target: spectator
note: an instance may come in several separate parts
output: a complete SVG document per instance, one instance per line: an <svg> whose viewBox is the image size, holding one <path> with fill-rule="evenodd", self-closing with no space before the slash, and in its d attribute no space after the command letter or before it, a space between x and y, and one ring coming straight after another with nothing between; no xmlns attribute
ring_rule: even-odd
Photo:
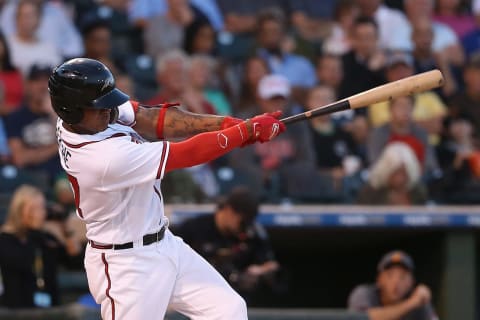
<svg viewBox="0 0 480 320"><path fill-rule="evenodd" d="M57 53L65 59L83 55L83 48L81 38L68 10L62 2L45 0L34 0L29 2L37 6L39 13L38 21L34 22L38 25L37 32L38 38L40 42L47 42L54 46ZM8 1L2 9L0 16L0 26L7 37L13 36L18 33L19 25L15 22L18 17L18 7L25 1Z"/></svg>
<svg viewBox="0 0 480 320"><path fill-rule="evenodd" d="M450 63L456 66L461 66L464 62L464 56L463 49L455 32L448 26L442 23L436 21L432 21L433 38L432 49L436 53L441 52L446 55ZM432 20L434 10L434 0L405 0L404 3L405 7L405 11L410 23L408 27L409 29L408 34L412 35L412 26L416 21L424 19ZM413 41L410 36L408 40L409 44L407 47L409 51L413 50Z"/></svg>
<svg viewBox="0 0 480 320"><path fill-rule="evenodd" d="M115 75L119 73L119 69L112 57L112 41L111 43L112 33L106 21L107 20L97 19L84 21L81 29L85 51L85 57L98 60L107 66Z"/></svg>
<svg viewBox="0 0 480 320"><path fill-rule="evenodd" d="M357 203L367 205L421 205L426 203L427 199L427 192L425 187L421 182L421 166L416 155L410 146L402 142L392 142L387 145L380 156L380 158L374 162L369 173L368 181L358 193Z"/></svg>
<svg viewBox="0 0 480 320"><path fill-rule="evenodd" d="M415 94L414 99L413 120L427 131L429 135L429 142L435 146L439 141L444 117L447 115L447 108L438 95L433 91L427 91ZM385 76L388 82L396 81L414 74L413 57L409 54L405 52L394 52L389 55L387 59L387 63L385 72ZM369 120L373 127L378 127L390 121L390 101L385 101L370 106L368 110Z"/></svg>
<svg viewBox="0 0 480 320"><path fill-rule="evenodd" d="M320 43L330 32L332 25L332 19L335 7L335 0L326 0L322 1L310 0L287 0L287 6L286 11L290 13L290 20L295 31L302 40L312 43Z"/></svg>
<svg viewBox="0 0 480 320"><path fill-rule="evenodd" d="M355 288L351 293L348 300L348 308L353 311L368 313L369 319L374 320L394 319L403 320L436 320L438 319L431 303L431 291L426 285L422 284L415 285L414 268L414 263L412 258L404 252L396 250L385 254L380 261L377 268L378 275L375 284L371 285L361 285Z"/></svg>
<svg viewBox="0 0 480 320"><path fill-rule="evenodd" d="M383 74L383 70L386 58L384 52L379 48L378 43L379 36L377 24L372 18L359 17L355 22L352 31L352 50L342 56L344 77L339 92L339 98L344 98L372 88L373 87L383 84L385 81Z"/></svg>
<svg viewBox="0 0 480 320"><path fill-rule="evenodd" d="M334 89L335 95L338 95L340 86L343 80L344 74L342 61L341 57L336 55L330 54L323 54L318 57L317 61L316 70L316 74L319 84L328 86Z"/></svg>
<svg viewBox="0 0 480 320"><path fill-rule="evenodd" d="M195 55L190 58L187 73L189 81L182 97L183 103L188 106L189 109L196 113L223 114L230 114L230 107L225 97L221 91L210 89L215 73L215 61L207 56Z"/></svg>
<svg viewBox="0 0 480 320"><path fill-rule="evenodd" d="M409 32L408 34L409 23L404 14L398 10L390 8L384 5L382 0L356 0L360 10L360 15L374 19L374 20L378 26L378 36L380 49L389 50L409 50L405 46L409 39Z"/></svg>
<svg viewBox="0 0 480 320"><path fill-rule="evenodd" d="M211 56L216 55L216 33L213 27L208 21L204 20L197 20L191 25L185 29L183 48L187 54L192 55L194 54L209 55Z"/></svg>
<svg viewBox="0 0 480 320"><path fill-rule="evenodd" d="M23 105L16 111L7 116L5 123L7 136L12 158L13 164L18 167L27 169L42 174L47 174L49 183L53 183L53 179L62 171L60 164L58 153L58 147L55 135L55 125L56 117L53 116L53 110L50 104L47 87L48 81L51 71L51 67L43 67L34 65L31 69L28 76L25 87L25 91L26 97Z"/></svg>
<svg viewBox="0 0 480 320"><path fill-rule="evenodd" d="M312 118L309 122L309 128L316 156L316 167L319 171L332 177L333 179L333 186L339 191L342 181L345 176L354 174L361 166L359 157L355 156L355 146L351 135L335 125L330 116L325 116ZM336 100L333 89L327 86L318 86L311 89L308 95L306 106L308 110L323 105L328 105ZM356 161L357 168L347 169L344 165L349 157L351 161Z"/></svg>
<svg viewBox="0 0 480 320"><path fill-rule="evenodd" d="M312 64L305 57L285 52L284 48L282 48L282 42L285 38L286 34L286 26L283 15L278 11L271 10L260 13L258 19L258 25L256 34L257 44L257 54L261 57L266 60L272 73L281 75L288 78L293 91L292 94L294 100L302 102L307 89L313 86L316 82L315 70Z"/></svg>
<svg viewBox="0 0 480 320"><path fill-rule="evenodd" d="M475 19L475 28L466 34L462 39L462 45L465 51L467 58L469 58L473 55L479 52L480 48L480 39L479 41L480 35L480 1L473 1L472 5L472 9Z"/></svg>
<svg viewBox="0 0 480 320"><path fill-rule="evenodd" d="M480 54L471 56L464 68L463 75L463 80L465 84L465 88L449 100L448 104L450 107L450 113L453 118L457 117L461 115L467 117L472 121L474 130L473 131L476 146L480 146L480 71Z"/></svg>
<svg viewBox="0 0 480 320"><path fill-rule="evenodd" d="M241 76L241 82L240 93L238 99L237 105L235 107L235 113L253 113L256 107L257 97L257 91L258 85L261 79L265 76L270 73L269 68L266 62L261 58L256 56L252 56L246 60L244 65L243 72Z"/></svg>
<svg viewBox="0 0 480 320"><path fill-rule="evenodd" d="M412 34L412 38L414 46L413 55L414 59L415 73L419 73L429 71L435 69L439 69L442 73L444 77L444 84L441 89L438 89L443 97L448 97L455 93L457 89L457 84L452 70L452 66L446 52L442 51L436 52L433 51L433 29L431 20L425 18L414 21L412 26L413 30Z"/></svg>
<svg viewBox="0 0 480 320"><path fill-rule="evenodd" d="M441 142L436 149L438 160L444 174L437 187L435 198L439 203L454 204L479 204L478 193L480 189L480 149L475 143L472 120L468 117L464 116L460 116L447 122L446 133Z"/></svg>
<svg viewBox="0 0 480 320"><path fill-rule="evenodd" d="M323 52L325 53L337 55L342 55L350 51L351 47L351 35L350 35L354 22L357 18L360 12L355 0L341 0L336 6L334 16L335 21L330 34L325 40L323 44Z"/></svg>
<svg viewBox="0 0 480 320"><path fill-rule="evenodd" d="M57 280L58 262L66 260L67 254L74 255L79 253L79 245L70 239L70 230L64 229L63 231L66 235L67 243L63 244L51 234L42 230L44 225L47 214L45 198L41 191L31 186L23 185L16 189L11 201L6 221L0 232L0 267L5 290L3 300L4 305L9 308L20 308L49 307L60 303Z"/></svg>
<svg viewBox="0 0 480 320"><path fill-rule="evenodd" d="M193 25L196 20L200 19L207 20L200 12L196 11L189 5L188 0L167 0L167 11L163 14L152 17L149 20L143 31L144 43L145 52L151 56L156 57L165 53L172 48L182 48L184 40L184 30ZM162 36L158 37L160 33Z"/></svg>
<svg viewBox="0 0 480 320"><path fill-rule="evenodd" d="M390 142L397 141L401 141L410 145L415 153L422 169L422 173L424 177L428 178L437 176L438 172L438 166L433 147L428 142L428 136L426 131L414 123L412 118L413 108L413 98L409 96L407 97L402 97L392 100L390 106L390 111L391 117L390 122L373 130L369 138L368 147L368 159L370 164L377 162L385 146Z"/></svg>
<svg viewBox="0 0 480 320"><path fill-rule="evenodd" d="M3 100L0 106L0 116L5 115L16 109L20 105L23 94L23 88L22 77L20 73L12 64L10 57L9 47L3 34L0 33L0 83L3 88Z"/></svg>
<svg viewBox="0 0 480 320"><path fill-rule="evenodd" d="M156 95L147 101L147 104L153 105L163 103L169 101L180 101L187 83L187 68L189 60L185 53L182 51L177 49L173 49L163 55L159 56L156 62L156 75L159 91Z"/></svg>
<svg viewBox="0 0 480 320"><path fill-rule="evenodd" d="M21 0L16 8L16 32L7 38L10 49L10 57L12 57L12 63L17 69L21 71L24 77L26 77L31 67L35 64L55 66L61 62L61 57L59 52L51 43L39 39L36 35L39 26L41 15L40 7L36 4L34 0Z"/></svg>
<svg viewBox="0 0 480 320"><path fill-rule="evenodd" d="M436 4L434 20L445 24L449 26L456 33L459 38L463 38L464 36L475 28L475 22L474 18L463 3L463 1L457 0L437 0Z"/></svg>
<svg viewBox="0 0 480 320"><path fill-rule="evenodd" d="M281 197L286 196L285 183L280 183L283 174L282 171L288 172L288 167L297 165L314 169L314 153L310 135L308 131L308 125L304 122L300 122L290 126L288 131L283 134L274 141L267 143L251 146L236 150L232 152L229 158L231 166L235 168L253 173L254 185L262 185L261 197L273 202L279 201ZM258 105L256 110L252 110L253 114L244 113L239 116L242 118L249 118L255 114L270 112L282 111L284 116L292 115L300 111L290 100L290 87L288 79L280 75L267 75L260 80L258 87Z"/></svg>
<svg viewBox="0 0 480 320"><path fill-rule="evenodd" d="M211 263L238 292L246 299L250 306L255 293L256 296L267 293L266 289L272 290L275 286L278 279L276 274L280 267L276 260L266 233L262 226L254 221L258 213L259 202L255 195L245 187L235 187L226 197L220 201L213 215L202 215L188 220L174 229L179 236L196 251Z"/></svg>

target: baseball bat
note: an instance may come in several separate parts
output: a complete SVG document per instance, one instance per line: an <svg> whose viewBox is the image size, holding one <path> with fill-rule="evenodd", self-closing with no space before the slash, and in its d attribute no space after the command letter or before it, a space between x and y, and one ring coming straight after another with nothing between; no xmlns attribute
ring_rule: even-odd
<svg viewBox="0 0 480 320"><path fill-rule="evenodd" d="M350 109L355 109L365 107L380 102L425 91L442 86L444 81L442 73L437 69L431 71L425 72L385 84L351 96L324 106L318 107L308 111L281 119L284 124L288 124L307 119Z"/></svg>

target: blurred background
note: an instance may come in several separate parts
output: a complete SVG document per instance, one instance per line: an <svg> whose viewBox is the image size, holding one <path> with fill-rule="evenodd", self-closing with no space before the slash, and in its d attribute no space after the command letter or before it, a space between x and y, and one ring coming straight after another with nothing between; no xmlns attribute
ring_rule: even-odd
<svg viewBox="0 0 480 320"><path fill-rule="evenodd" d="M99 319L98 307L90 296L83 268L83 253L86 243L84 226L75 213L75 203L69 182L60 165L55 134L56 116L51 108L47 87L48 77L53 67L75 56L98 59L112 70L119 88L133 99L146 104L177 102L192 112L234 116L245 119L261 113L282 110L284 117L321 106L385 83L437 68L444 74L445 85L435 90L289 125L287 132L271 142L241 148L211 163L169 173L163 180L162 189L172 230L208 259L249 303L252 319L423 319L480 320L479 262L480 216L480 1L474 0L0 0L0 266L0 319Z"/></svg>

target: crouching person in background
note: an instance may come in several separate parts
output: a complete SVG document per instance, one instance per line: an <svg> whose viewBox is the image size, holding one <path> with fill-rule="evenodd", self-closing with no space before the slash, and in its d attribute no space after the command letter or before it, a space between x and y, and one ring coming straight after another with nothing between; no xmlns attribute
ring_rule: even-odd
<svg viewBox="0 0 480 320"><path fill-rule="evenodd" d="M370 320L439 320L431 304L431 291L426 285L422 284L415 285L414 270L414 263L411 257L402 251L393 251L384 255L377 266L378 273L375 285L358 285L351 293L348 300L348 308L353 311L360 312L367 312Z"/></svg>

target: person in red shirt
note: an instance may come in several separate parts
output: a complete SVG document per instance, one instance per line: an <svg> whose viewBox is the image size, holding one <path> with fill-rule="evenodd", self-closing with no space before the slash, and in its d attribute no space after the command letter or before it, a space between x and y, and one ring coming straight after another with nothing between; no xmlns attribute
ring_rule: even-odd
<svg viewBox="0 0 480 320"><path fill-rule="evenodd" d="M4 36L1 32L0 34L0 84L3 88L4 99L4 103L0 105L0 115L5 115L15 110L20 104L23 97L23 88L22 77L19 71L11 63L8 45Z"/></svg>

